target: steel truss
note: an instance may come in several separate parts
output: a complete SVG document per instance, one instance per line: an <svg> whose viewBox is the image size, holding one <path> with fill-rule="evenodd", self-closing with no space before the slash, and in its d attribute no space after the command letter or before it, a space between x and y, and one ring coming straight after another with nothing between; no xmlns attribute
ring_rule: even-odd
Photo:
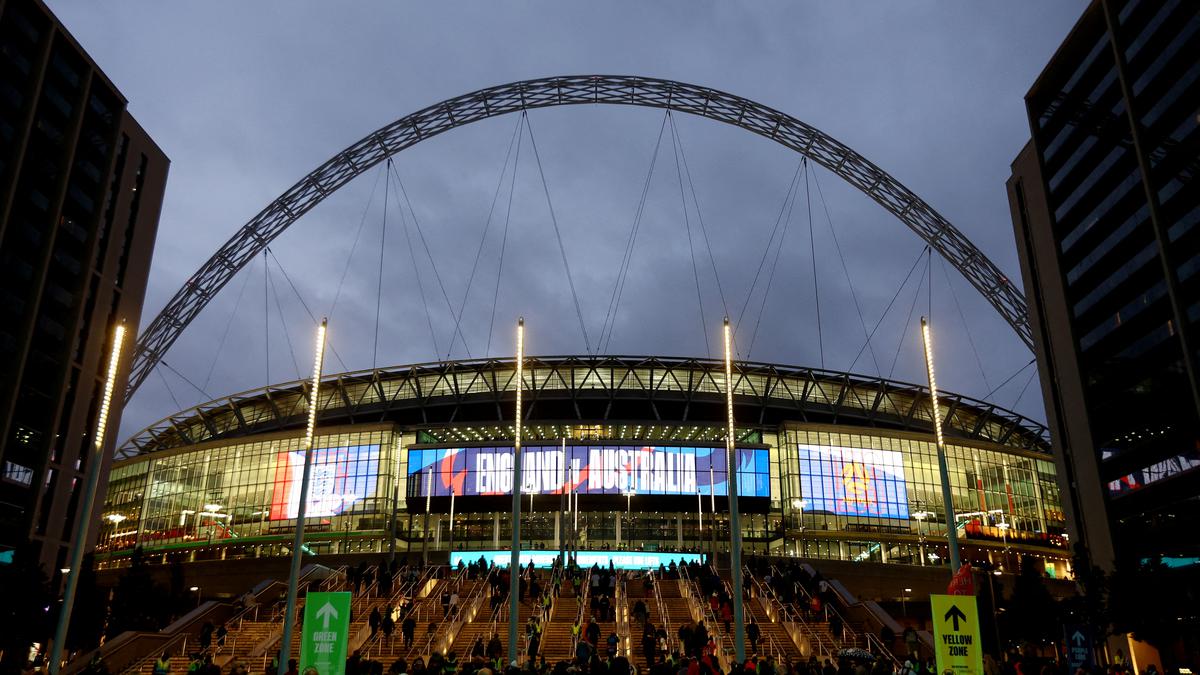
<svg viewBox="0 0 1200 675"><path fill-rule="evenodd" d="M526 357L524 415L531 423L628 422L723 424L725 379L723 360L689 358L586 356ZM391 422L408 427L511 424L516 388L514 358L439 362L327 375L319 386L318 414L321 426ZM788 423L828 423L932 433L931 397L923 386L833 371L751 362L737 362L733 387L739 425L773 429ZM119 456L128 457L206 442L304 428L310 382L300 380L221 398L168 417L136 434L119 449ZM1018 414L975 399L939 391L947 437L1045 454L1050 449L1047 428Z"/></svg>
<svg viewBox="0 0 1200 675"><path fill-rule="evenodd" d="M454 97L403 117L372 133L334 156L279 196L237 231L174 295L139 338L124 400L128 401L187 326L231 278L291 224L345 184L387 158L440 133L490 117L536 108L566 105L603 104L644 106L688 113L737 126L770 139L803 154L845 180L887 209L945 258L982 294L1031 350L1032 342L1025 300L1006 276L961 232L907 187L847 146L792 116L750 100L702 86L646 77L589 75L540 78L501 85Z"/></svg>

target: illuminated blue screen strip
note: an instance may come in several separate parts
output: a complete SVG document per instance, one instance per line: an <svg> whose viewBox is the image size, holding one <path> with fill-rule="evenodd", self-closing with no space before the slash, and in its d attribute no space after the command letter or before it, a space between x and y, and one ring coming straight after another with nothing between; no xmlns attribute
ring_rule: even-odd
<svg viewBox="0 0 1200 675"><path fill-rule="evenodd" d="M688 564L692 562L702 563L702 555L693 553L663 552L609 551L579 551L576 558L578 564L586 569L594 564L607 568L611 560L614 567L620 569L656 569L661 565L668 567L674 561L677 565ZM511 552L507 550L486 550L482 551L456 551L451 553L450 564L453 568L461 562L465 565L478 561L481 557L498 567L507 567L511 560ZM551 567L558 555L556 551L548 550L521 550L519 554L522 567L532 561L536 567Z"/></svg>

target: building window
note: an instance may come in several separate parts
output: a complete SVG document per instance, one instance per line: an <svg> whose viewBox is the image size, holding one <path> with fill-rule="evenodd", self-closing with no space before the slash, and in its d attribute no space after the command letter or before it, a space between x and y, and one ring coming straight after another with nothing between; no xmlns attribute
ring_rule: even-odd
<svg viewBox="0 0 1200 675"><path fill-rule="evenodd" d="M33 469L10 461L5 461L3 468L3 479L7 481L28 487L32 484L33 478Z"/></svg>

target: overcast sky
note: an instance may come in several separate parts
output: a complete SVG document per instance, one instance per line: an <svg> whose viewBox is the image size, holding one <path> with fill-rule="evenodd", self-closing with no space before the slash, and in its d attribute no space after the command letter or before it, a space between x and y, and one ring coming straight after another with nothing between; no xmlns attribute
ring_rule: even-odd
<svg viewBox="0 0 1200 675"><path fill-rule="evenodd" d="M480 88L533 77L592 73L658 76L721 89L785 111L849 145L912 189L959 228L1012 279L1020 279L1004 185L1011 161L1029 136L1022 97L1087 4L1082 0L975 3L954 2L632 3L161 2L52 0L48 3L129 100L129 109L172 160L142 326L192 273L247 220L320 163L377 128L429 104ZM755 135L708 120L679 116L674 120L691 175L685 221L669 126L658 152L630 270L606 353L716 357L722 314L743 315L738 348L756 360L847 370L882 314L925 244L886 211L827 171L813 167L807 185L812 215L801 178L765 306L761 297L777 250L771 247L753 297L741 313L799 162L799 155ZM530 355L586 352L546 202L550 194L592 345L597 342L664 117L658 110L603 106L536 110L522 131L519 162L505 161L519 118L510 115L459 128L397 155L395 165L455 313L459 308L498 184L500 195L461 322L471 356L486 350L510 184L512 204L490 353L511 354L515 318L526 316ZM411 216L407 219L410 250L393 181L385 219L382 172L375 168L337 192L278 238L272 248L314 314L331 314L332 370L444 359L454 323ZM309 364L313 325L278 268L258 261L236 277L183 334L165 360L208 396L162 366L147 381L123 416L121 439L181 408L215 397L297 378ZM932 260L932 314L938 337L939 380L950 390L981 398L1033 358L1012 331L955 270ZM916 322L930 304L914 273L853 370L924 382ZM993 402L1044 421L1041 398L1030 367L989 397ZM720 298L691 193L693 185L726 302ZM706 323L702 323L687 235L690 224ZM863 317L856 310L832 233L836 233ZM533 135L545 175L545 189L529 141ZM378 343L376 354L376 289L381 286ZM467 356L457 342L452 357Z"/></svg>

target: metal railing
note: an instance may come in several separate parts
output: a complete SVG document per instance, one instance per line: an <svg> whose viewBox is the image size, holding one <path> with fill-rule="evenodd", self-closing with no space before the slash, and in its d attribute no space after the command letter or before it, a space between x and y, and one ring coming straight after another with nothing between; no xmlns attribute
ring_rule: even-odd
<svg viewBox="0 0 1200 675"><path fill-rule="evenodd" d="M834 656L839 648L831 633L818 630L816 626L793 608L780 601L774 591L755 577L748 575L757 598L766 615L772 622L782 625L803 655L804 649L803 640L807 639L810 652L830 657Z"/></svg>

